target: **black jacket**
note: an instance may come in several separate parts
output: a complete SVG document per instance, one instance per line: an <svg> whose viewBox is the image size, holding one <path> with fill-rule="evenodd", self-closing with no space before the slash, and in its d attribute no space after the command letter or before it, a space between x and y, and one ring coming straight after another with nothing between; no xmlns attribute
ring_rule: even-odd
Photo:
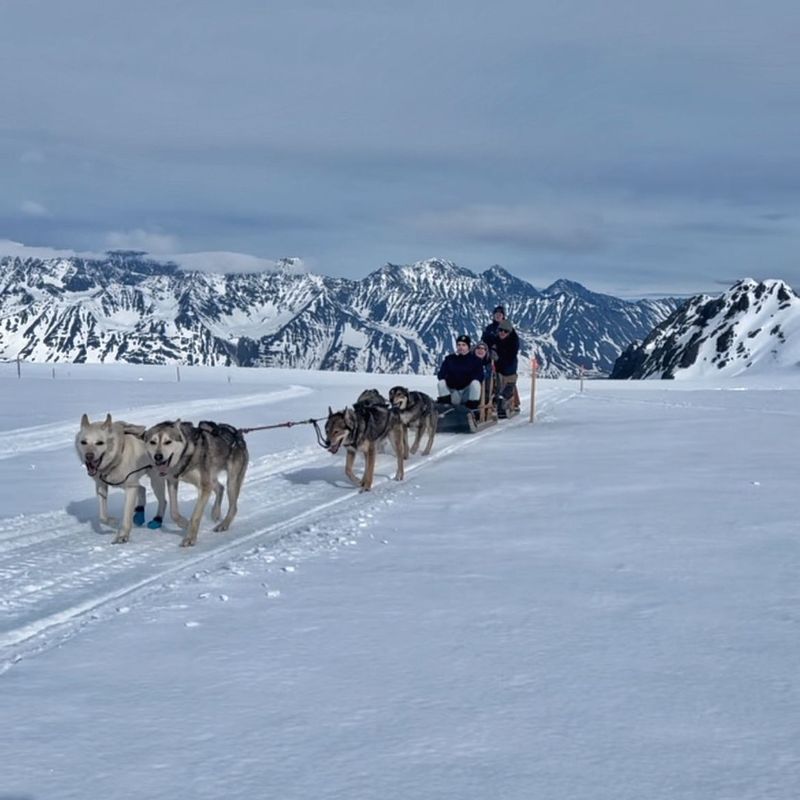
<svg viewBox="0 0 800 800"><path fill-rule="evenodd" d="M497 333L499 324L497 321L492 321L484 330L482 336L482 340L487 344L490 349L497 343L499 337Z"/></svg>
<svg viewBox="0 0 800 800"><path fill-rule="evenodd" d="M481 361L474 353L470 352L463 355L452 353L445 358L437 374L437 379L444 379L450 389L460 390L466 388L474 379L480 383L483 379L483 366Z"/></svg>
<svg viewBox="0 0 800 800"><path fill-rule="evenodd" d="M517 374L518 370L518 355L520 344L517 332L514 330L504 337L498 337L492 346L497 353L498 357L495 363L495 368L497 373L503 375L510 375Z"/></svg>

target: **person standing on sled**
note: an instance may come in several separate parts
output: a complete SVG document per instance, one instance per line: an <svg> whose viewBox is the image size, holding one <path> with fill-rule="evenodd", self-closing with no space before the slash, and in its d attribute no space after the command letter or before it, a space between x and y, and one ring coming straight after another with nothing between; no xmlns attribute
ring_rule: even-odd
<svg viewBox="0 0 800 800"><path fill-rule="evenodd" d="M497 354L494 360L497 379L497 405L498 417L502 418L506 417L509 405L515 408L520 404L516 391L518 362L518 355L520 344L518 335L510 321L505 319L498 324L497 333L497 340L492 349L493 354Z"/></svg>
<svg viewBox="0 0 800 800"><path fill-rule="evenodd" d="M491 350L496 344L498 340L498 329L501 322L507 319L505 307L503 305L499 305L494 308L492 322L487 325L483 332L482 341L486 343Z"/></svg>
<svg viewBox="0 0 800 800"><path fill-rule="evenodd" d="M456 352L446 356L437 374L438 382L438 395L437 402L442 405L465 405L468 409L477 410L479 406L484 369L481 360L470 350L471 340L468 335L460 335L456 341Z"/></svg>

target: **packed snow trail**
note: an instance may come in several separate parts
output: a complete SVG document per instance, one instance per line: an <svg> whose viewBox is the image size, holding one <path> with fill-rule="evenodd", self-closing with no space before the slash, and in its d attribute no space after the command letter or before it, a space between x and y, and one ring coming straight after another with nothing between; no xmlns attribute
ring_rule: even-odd
<svg viewBox="0 0 800 800"><path fill-rule="evenodd" d="M97 501L91 494L63 509L0 520L0 582L4 588L0 601L0 662L12 663L26 652L35 651L69 635L88 618L110 612L124 598L154 590L170 579L190 574L202 567L219 565L257 546L268 545L312 522L323 525L329 509L347 502L347 511L339 511L337 519L364 512L392 487L393 456L379 456L374 491L360 495L344 476L342 455L336 458L314 446L258 456L252 460L242 491L239 513L228 533L214 533L207 512L195 548L178 547L183 532L168 518L160 531L134 527L129 544L111 545L114 531L97 522ZM474 434L440 434L429 457L413 456L406 464L406 477L432 467L467 447L478 445L484 436L512 434L511 429L527 423L527 416L523 414ZM538 407L538 417L546 416L549 408L574 396L572 389L554 392ZM247 405L283 394L282 401L298 386L286 391L228 399L231 408L237 399ZM32 434L26 445L35 450L57 430L66 430L67 424L53 425L39 441ZM180 500L184 511L192 505L197 494L193 487L181 487ZM176 415L178 410L173 405L141 410L136 418L152 414ZM217 410L212 401L198 401L192 411ZM76 425L70 425L68 446L62 438L59 445L71 447ZM187 404L180 404L184 417Z"/></svg>
<svg viewBox="0 0 800 800"><path fill-rule="evenodd" d="M174 419L180 416L187 419L234 409L273 404L310 394L313 390L300 386L291 386L286 389L244 396L223 397L148 406L135 409L111 410L112 418L132 421L147 420L154 424L164 419ZM77 430L75 422L64 422L41 426L4 431L0 433L0 460L15 457L23 454L57 449L73 441Z"/></svg>

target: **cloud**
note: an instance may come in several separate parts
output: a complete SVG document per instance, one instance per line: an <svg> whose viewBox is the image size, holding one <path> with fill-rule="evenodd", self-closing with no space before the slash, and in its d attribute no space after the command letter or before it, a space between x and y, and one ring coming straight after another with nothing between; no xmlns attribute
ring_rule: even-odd
<svg viewBox="0 0 800 800"><path fill-rule="evenodd" d="M48 247L39 247L27 246L21 243L7 239L0 239L0 257L5 256L18 257L23 259L28 258L37 258L41 259L54 258L66 258L78 255L86 257L90 257L94 255L89 253L77 253L76 251L68 249L59 249Z"/></svg>
<svg viewBox="0 0 800 800"><path fill-rule="evenodd" d="M30 149L22 153L19 159L20 163L25 164L34 164L43 163L45 159L44 155L40 150Z"/></svg>
<svg viewBox="0 0 800 800"><path fill-rule="evenodd" d="M129 250L141 250L153 254L164 254L173 253L179 249L177 237L167 234L138 229L127 231L111 231L105 237L105 243L108 249Z"/></svg>
<svg viewBox="0 0 800 800"><path fill-rule="evenodd" d="M310 265L299 257L286 257L278 259L268 259L240 252L210 251L208 252L174 253L162 252L154 259L161 262L173 262L185 270L215 273L253 273L281 271L292 274L301 274L310 272ZM103 260L108 257L107 253L89 252L80 252L69 249L30 246L8 239L0 239L0 257L8 256L22 258L48 259L78 257ZM134 245L135 241L141 241L138 237L128 238L114 234L114 245L109 249L145 249Z"/></svg>
<svg viewBox="0 0 800 800"><path fill-rule="evenodd" d="M37 217L49 217L51 212L42 204L32 200L24 200L20 206L20 210L27 215Z"/></svg>
<svg viewBox="0 0 800 800"><path fill-rule="evenodd" d="M456 236L467 240L489 243L511 244L524 249L575 252L597 251L605 246L606 238L603 229L603 221L597 213L563 212L531 206L495 206L481 205L441 212L432 212L417 218L416 224L425 231L439 235Z"/></svg>
<svg viewBox="0 0 800 800"><path fill-rule="evenodd" d="M242 253L221 251L176 254L165 257L187 270L191 270L215 273L248 273L271 272L282 270L295 274L308 272L307 266L300 258L283 258L276 261Z"/></svg>

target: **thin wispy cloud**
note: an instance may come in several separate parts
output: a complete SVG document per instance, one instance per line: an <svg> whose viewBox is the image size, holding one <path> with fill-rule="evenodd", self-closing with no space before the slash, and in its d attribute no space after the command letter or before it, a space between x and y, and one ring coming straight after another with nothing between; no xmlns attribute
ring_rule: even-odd
<svg viewBox="0 0 800 800"><path fill-rule="evenodd" d="M38 202L31 200L25 200L20 204L20 209L24 214L35 217L45 217L50 216L50 213L44 205Z"/></svg>
<svg viewBox="0 0 800 800"><path fill-rule="evenodd" d="M105 245L107 249L131 250L140 250L157 255L173 253L177 251L179 247L178 238L169 234L149 231L141 229L137 229L129 231L113 231L108 233L105 238Z"/></svg>
<svg viewBox="0 0 800 800"><path fill-rule="evenodd" d="M21 164L40 164L45 161L45 157L42 151L33 149L31 150L27 150L20 155L19 160Z"/></svg>
<svg viewBox="0 0 800 800"><path fill-rule="evenodd" d="M524 207L477 206L436 213L429 213L421 216L415 221L420 229L431 234L481 242L511 245L530 250L545 250L571 253L596 251L606 244L602 219L598 216L561 214L549 212L540 208Z"/></svg>

